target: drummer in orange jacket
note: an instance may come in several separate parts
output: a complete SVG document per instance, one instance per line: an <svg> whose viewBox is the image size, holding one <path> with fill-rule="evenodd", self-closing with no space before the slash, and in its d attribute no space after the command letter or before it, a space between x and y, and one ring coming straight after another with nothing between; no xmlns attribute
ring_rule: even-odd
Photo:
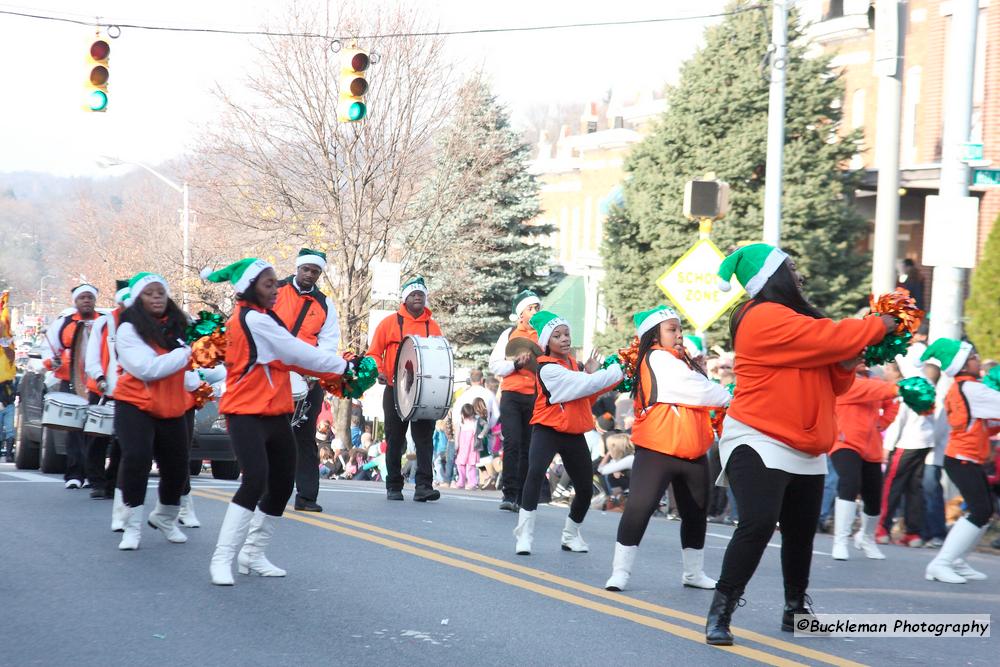
<svg viewBox="0 0 1000 667"><path fill-rule="evenodd" d="M404 337L411 335L424 337L441 336L441 329L426 306L428 290L423 277L417 276L405 283L401 289L402 302L397 313L382 320L376 329L366 355L374 358L378 367L380 381L388 384L382 398L387 443L386 464L387 469L386 486L388 500L401 500L404 481L401 472L401 460L406 447L406 432L409 427L416 448L417 463L416 484L413 500L419 502L434 501L440 499L440 492L433 488L433 434L436 421L427 419L408 421L401 420L395 408L394 389L396 385L395 368L398 349Z"/></svg>
<svg viewBox="0 0 1000 667"><path fill-rule="evenodd" d="M884 554L879 550L873 536L881 513L883 442L882 432L894 421L899 408L896 398L899 393L895 385L885 381L869 378L867 369L862 366L857 369L855 381L847 391L837 397L836 406L839 435L830 452L831 461L838 475L838 494L835 505L834 537L832 559L845 560L849 559L848 541L857 511L856 500L860 492L863 505L860 529L854 537L855 547L863 551L868 559L885 559Z"/></svg>

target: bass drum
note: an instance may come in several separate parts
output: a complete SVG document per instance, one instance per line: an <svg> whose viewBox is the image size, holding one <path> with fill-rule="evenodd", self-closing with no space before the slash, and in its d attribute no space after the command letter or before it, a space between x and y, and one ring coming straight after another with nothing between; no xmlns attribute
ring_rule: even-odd
<svg viewBox="0 0 1000 667"><path fill-rule="evenodd" d="M404 338L398 349L393 377L395 381L393 388L395 408L402 421L439 420L446 416L450 406L454 382L452 349L444 337L424 337L411 335Z"/></svg>

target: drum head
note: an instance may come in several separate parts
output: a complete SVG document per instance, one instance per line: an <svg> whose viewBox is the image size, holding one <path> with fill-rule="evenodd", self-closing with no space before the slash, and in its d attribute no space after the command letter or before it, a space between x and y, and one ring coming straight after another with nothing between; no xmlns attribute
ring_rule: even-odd
<svg viewBox="0 0 1000 667"><path fill-rule="evenodd" d="M420 377L419 358L415 339L411 336L406 336L398 348L394 373L394 401L398 415L404 421L408 420L412 415L419 389Z"/></svg>
<svg viewBox="0 0 1000 667"><path fill-rule="evenodd" d="M72 407L85 406L89 405L88 400L74 393L62 392L46 392L44 399L60 405Z"/></svg>
<svg viewBox="0 0 1000 667"><path fill-rule="evenodd" d="M308 395L308 385L303 377L297 373L292 371L289 373L292 397L295 402L304 398Z"/></svg>

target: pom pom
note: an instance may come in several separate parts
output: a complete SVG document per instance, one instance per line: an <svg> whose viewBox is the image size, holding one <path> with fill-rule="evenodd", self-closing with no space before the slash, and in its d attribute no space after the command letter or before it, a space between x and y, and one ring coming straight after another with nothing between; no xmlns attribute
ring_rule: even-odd
<svg viewBox="0 0 1000 667"><path fill-rule="evenodd" d="M198 273L202 280L207 281L209 277L214 271L209 267L205 267Z"/></svg>
<svg viewBox="0 0 1000 667"><path fill-rule="evenodd" d="M994 366L984 377L982 381L984 385L996 391L1000 391L1000 366Z"/></svg>
<svg viewBox="0 0 1000 667"><path fill-rule="evenodd" d="M510 314L509 317L509 321L513 322L517 322L520 318L518 316L514 314Z"/></svg>
<svg viewBox="0 0 1000 667"><path fill-rule="evenodd" d="M935 387L925 378L918 376L900 380L897 384L899 394L905 404L920 415L932 414L935 404Z"/></svg>
<svg viewBox="0 0 1000 667"><path fill-rule="evenodd" d="M200 311L196 320L187 326L185 333L185 340L190 345L199 339L217 332L221 333L225 333L225 320L222 314L205 311Z"/></svg>
<svg viewBox="0 0 1000 667"><path fill-rule="evenodd" d="M870 300L871 313L879 315L890 315L897 319L897 327L880 342L864 349L865 363L871 367L894 361L897 355L905 355L909 347L913 334L917 332L925 313L916 307L915 302L906 290L901 289L881 296L876 300L873 296Z"/></svg>
<svg viewBox="0 0 1000 667"><path fill-rule="evenodd" d="M731 285L730 281L720 279L718 283L718 289L724 292L727 292L731 290Z"/></svg>

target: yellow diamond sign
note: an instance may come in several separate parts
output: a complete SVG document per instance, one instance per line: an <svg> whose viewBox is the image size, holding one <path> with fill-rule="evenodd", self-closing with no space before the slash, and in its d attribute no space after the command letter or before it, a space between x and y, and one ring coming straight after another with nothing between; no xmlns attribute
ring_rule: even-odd
<svg viewBox="0 0 1000 667"><path fill-rule="evenodd" d="M657 285L697 331L705 330L727 311L744 295L744 291L734 279L732 291L724 292L718 288L719 279L717 272L724 255L711 240L703 239L697 242L663 274L656 281Z"/></svg>

